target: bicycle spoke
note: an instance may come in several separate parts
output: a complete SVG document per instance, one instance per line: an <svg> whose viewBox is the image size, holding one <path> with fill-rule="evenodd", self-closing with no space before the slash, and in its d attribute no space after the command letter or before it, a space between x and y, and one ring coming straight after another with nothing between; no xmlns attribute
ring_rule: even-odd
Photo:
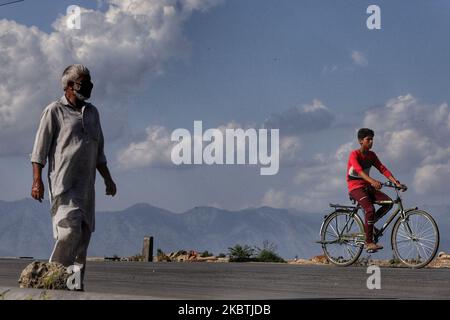
<svg viewBox="0 0 450 320"><path fill-rule="evenodd" d="M417 238L417 240L424 241L432 243L436 243L436 241L432 239L422 238Z"/></svg>
<svg viewBox="0 0 450 320"><path fill-rule="evenodd" d="M416 242L421 246L427 248L431 250L435 249L433 248L435 247L431 247L427 245L420 242Z"/></svg>
<svg viewBox="0 0 450 320"><path fill-rule="evenodd" d="M428 230L434 231L434 230L433 226L428 227L426 230L425 230L422 232L417 232L417 236L421 236L427 232L428 232ZM434 232L433 233L434 235Z"/></svg>
<svg viewBox="0 0 450 320"><path fill-rule="evenodd" d="M328 234L335 238L336 239L338 239L338 237L334 234L327 230L326 233L327 234Z"/></svg>
<svg viewBox="0 0 450 320"><path fill-rule="evenodd" d="M425 220L424 218L422 224L420 224L420 228L418 225L417 228L417 232L421 232L420 231L424 225L424 227L427 227L428 224L431 223L430 220L429 220L425 218ZM431 228L432 230L433 226L434 225L432 225L428 228ZM418 221L419 221L418 217L417 220Z"/></svg>
<svg viewBox="0 0 450 320"><path fill-rule="evenodd" d="M397 225L394 228L395 236L393 246L394 244L394 251L402 262L411 267L415 267L419 268L423 267L431 261L436 253L439 240L439 232L433 218L425 212L418 210L413 212L408 213L405 219L399 221Z"/></svg>
<svg viewBox="0 0 450 320"><path fill-rule="evenodd" d="M401 235L398 234L398 238L399 237L406 240L411 240L410 237L405 236Z"/></svg>
<svg viewBox="0 0 450 320"><path fill-rule="evenodd" d="M350 231L354 223L354 222L353 218L350 224L347 228L348 229L347 232L351 232ZM350 217L349 219L351 219ZM347 222L348 224L348 221Z"/></svg>
<svg viewBox="0 0 450 320"><path fill-rule="evenodd" d="M409 252L408 253L407 257L411 256L410 255L410 253L414 253L414 246L413 245L409 246L411 247Z"/></svg>
<svg viewBox="0 0 450 320"><path fill-rule="evenodd" d="M415 224L415 229L411 231L415 232L413 231L416 230L417 230L418 233L419 227L419 219L416 217L415 217L412 219L414 224L414 219L416 223Z"/></svg>
<svg viewBox="0 0 450 320"><path fill-rule="evenodd" d="M427 256L428 256L428 249L430 254L431 253L432 253L434 249L435 248L429 247L419 242L418 244L421 246Z"/></svg>
<svg viewBox="0 0 450 320"><path fill-rule="evenodd" d="M334 231L336 236L339 238L339 233L335 230L331 224L330 225L330 226L333 230Z"/></svg>
<svg viewBox="0 0 450 320"><path fill-rule="evenodd" d="M349 256L350 260L354 255L353 250L352 252L351 247L347 246L346 245L347 253L348 251L350 258Z"/></svg>
<svg viewBox="0 0 450 320"><path fill-rule="evenodd" d="M402 231L399 227L397 235L406 239L410 239L410 235L409 237L406 232ZM403 225L400 226L404 228L402 229L405 229Z"/></svg>
<svg viewBox="0 0 450 320"><path fill-rule="evenodd" d="M347 265L353 263L355 258L357 258L361 252L363 248L361 243L358 244L359 236L364 234L363 226L359 224L353 216L347 213L337 213L324 226L325 230L323 231L322 240L325 242L323 246L324 252L327 257L332 263L340 265ZM327 239L336 239L336 243L329 243Z"/></svg>
<svg viewBox="0 0 450 320"><path fill-rule="evenodd" d="M417 253L417 259L420 261L421 256L420 251L420 247L416 241L415 246Z"/></svg>

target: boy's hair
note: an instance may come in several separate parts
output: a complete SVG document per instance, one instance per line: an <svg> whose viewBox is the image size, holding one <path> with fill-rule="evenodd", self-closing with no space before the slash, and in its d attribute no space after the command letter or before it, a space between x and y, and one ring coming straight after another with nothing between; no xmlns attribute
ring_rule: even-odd
<svg viewBox="0 0 450 320"><path fill-rule="evenodd" d="M374 131L368 128L362 128L360 129L359 129L357 134L358 140L361 140L368 136L374 137Z"/></svg>

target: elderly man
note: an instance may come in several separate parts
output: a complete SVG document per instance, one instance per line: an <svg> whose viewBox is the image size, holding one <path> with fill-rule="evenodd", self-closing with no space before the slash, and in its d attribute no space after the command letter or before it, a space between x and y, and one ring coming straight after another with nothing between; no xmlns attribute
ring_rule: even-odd
<svg viewBox="0 0 450 320"><path fill-rule="evenodd" d="M64 71L61 80L65 94L58 100L47 106L42 113L39 127L36 136L31 159L33 170L33 180L31 194L33 198L41 202L44 196L44 187L41 175L42 169L48 161L48 175L49 191L53 229L53 235L56 242L49 262L58 262L66 266L77 264L82 266L81 279L84 279L86 256L91 234L95 228L95 178L97 169L104 179L106 187L106 194L112 196L116 195L116 186L111 177L104 152L104 143L98 110L91 104L86 102L90 97L93 86L89 71L85 66L77 64L68 66Z"/></svg>

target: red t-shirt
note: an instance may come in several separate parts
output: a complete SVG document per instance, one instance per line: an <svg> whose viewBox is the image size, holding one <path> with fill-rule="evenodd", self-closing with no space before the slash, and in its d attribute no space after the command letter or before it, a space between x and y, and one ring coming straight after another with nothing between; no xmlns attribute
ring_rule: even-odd
<svg viewBox="0 0 450 320"><path fill-rule="evenodd" d="M382 164L375 153L369 150L364 156L361 152L359 148L351 152L349 156L348 164L347 169L347 178L348 188L349 192L355 189L363 187L370 185L370 183L366 181L358 174L363 171L369 176L370 168L373 166L379 170L381 174L382 174L388 178L392 175L390 171Z"/></svg>

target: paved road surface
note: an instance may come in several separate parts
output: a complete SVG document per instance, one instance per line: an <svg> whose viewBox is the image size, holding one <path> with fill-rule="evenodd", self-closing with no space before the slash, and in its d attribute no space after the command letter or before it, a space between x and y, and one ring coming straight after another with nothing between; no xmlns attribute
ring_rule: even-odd
<svg viewBox="0 0 450 320"><path fill-rule="evenodd" d="M340 268L332 266L311 266L259 263L152 263L130 262L87 262L86 291L90 292L139 295L167 299L312 299L332 298L381 299L450 299L450 269L426 269L414 270L403 268L381 268L381 290L368 290L366 284L370 274L366 273L367 269L362 267L354 267ZM31 260L0 259L0 286L17 286L17 280L22 270Z"/></svg>

